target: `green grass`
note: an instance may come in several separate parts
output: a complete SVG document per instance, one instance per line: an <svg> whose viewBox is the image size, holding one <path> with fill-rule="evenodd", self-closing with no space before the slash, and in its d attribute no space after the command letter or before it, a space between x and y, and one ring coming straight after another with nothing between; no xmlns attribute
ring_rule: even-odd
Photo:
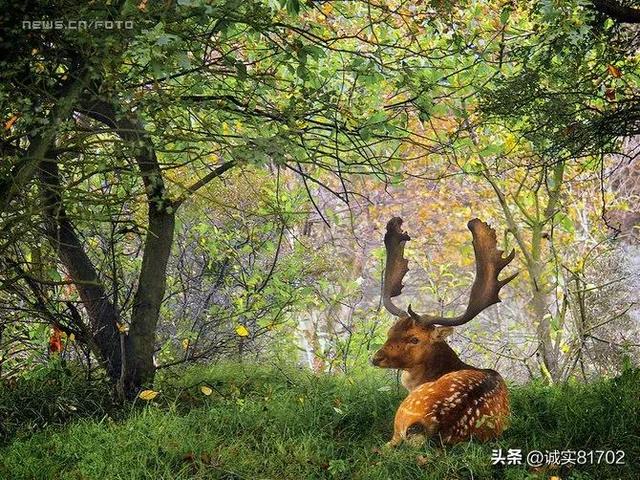
<svg viewBox="0 0 640 480"><path fill-rule="evenodd" d="M405 394L386 373L372 369L361 378L338 376L316 376L299 370L233 365L219 366L194 368L182 373L180 379L159 378L160 395L148 404L116 409L105 396L92 395L90 407L81 407L82 398L74 396L70 381L60 381L66 400L77 406L72 415L46 420L57 408L37 406L33 399L24 399L22 405L31 405L27 412L8 403L20 396L36 394L33 380L0 395L0 407L13 426L4 428L12 435L0 450L0 478L5 479L205 479L487 479L525 479L558 477L565 479L640 479L640 373L629 370L621 377L588 385L572 384L555 387L532 385L511 388L513 416L511 426L498 442L483 444L473 442L442 448L433 441L420 447L403 446L392 450L380 449L390 436L394 410ZM625 466L591 465L534 471L524 466L493 467L489 464L492 448L546 449L625 450ZM54 387L48 384L39 402L54 402ZM215 390L209 397L199 390L204 383ZM24 416L24 429L17 428L16 420ZM79 386L80 397L90 394Z"/></svg>

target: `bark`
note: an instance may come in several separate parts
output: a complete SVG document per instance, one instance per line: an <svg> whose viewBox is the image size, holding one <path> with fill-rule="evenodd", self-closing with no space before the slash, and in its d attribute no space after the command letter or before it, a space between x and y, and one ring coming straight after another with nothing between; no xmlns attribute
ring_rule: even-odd
<svg viewBox="0 0 640 480"><path fill-rule="evenodd" d="M541 247L542 233L541 226L538 226L532 230L532 245L531 250L532 264L529 270L533 293L531 301L531 307L533 311L533 318L537 322L536 332L540 365L543 375L552 383L557 380L558 364L558 358L554 353L553 342L551 336L551 326L549 317L545 317L549 313L547 307L547 295L543 288L542 281L543 262L541 256Z"/></svg>
<svg viewBox="0 0 640 480"><path fill-rule="evenodd" d="M153 381L155 370L153 355L155 350L156 330L162 301L164 296L166 284L166 271L173 240L175 222L174 215L169 206L161 208L152 207L150 203L149 210L149 227L145 243L143 259L137 290L135 294L131 323L127 345L127 371L124 377L124 387L127 392L135 391L140 387Z"/></svg>

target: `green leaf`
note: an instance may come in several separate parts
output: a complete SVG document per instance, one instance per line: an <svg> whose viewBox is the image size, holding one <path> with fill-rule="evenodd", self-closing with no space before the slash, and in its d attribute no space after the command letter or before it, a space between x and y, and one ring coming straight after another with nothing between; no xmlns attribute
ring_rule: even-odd
<svg viewBox="0 0 640 480"><path fill-rule="evenodd" d="M287 0L286 3L286 8L289 14L296 15L299 13L300 9L300 5L299 0Z"/></svg>

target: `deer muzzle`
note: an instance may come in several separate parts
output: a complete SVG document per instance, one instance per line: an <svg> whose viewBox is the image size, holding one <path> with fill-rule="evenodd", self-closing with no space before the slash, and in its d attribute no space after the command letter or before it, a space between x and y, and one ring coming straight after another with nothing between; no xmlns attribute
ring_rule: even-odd
<svg viewBox="0 0 640 480"><path fill-rule="evenodd" d="M371 361L374 366L382 366L382 362L384 361L386 357L382 349L379 349L373 356L371 360Z"/></svg>

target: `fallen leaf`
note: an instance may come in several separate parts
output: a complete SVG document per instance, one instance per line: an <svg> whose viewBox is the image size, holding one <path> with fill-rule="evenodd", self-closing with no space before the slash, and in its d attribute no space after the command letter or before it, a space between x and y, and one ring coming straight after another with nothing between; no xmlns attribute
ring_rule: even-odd
<svg viewBox="0 0 640 480"><path fill-rule="evenodd" d="M204 385L200 387L200 391L206 396L210 396L213 392L213 390L209 387Z"/></svg>
<svg viewBox="0 0 640 480"><path fill-rule="evenodd" d="M429 459L425 456L423 455L419 455L416 457L416 461L419 466L424 466L429 463Z"/></svg>
<svg viewBox="0 0 640 480"><path fill-rule="evenodd" d="M159 392L152 390L143 390L138 395L140 399L147 401L149 401L155 398L159 393Z"/></svg>

